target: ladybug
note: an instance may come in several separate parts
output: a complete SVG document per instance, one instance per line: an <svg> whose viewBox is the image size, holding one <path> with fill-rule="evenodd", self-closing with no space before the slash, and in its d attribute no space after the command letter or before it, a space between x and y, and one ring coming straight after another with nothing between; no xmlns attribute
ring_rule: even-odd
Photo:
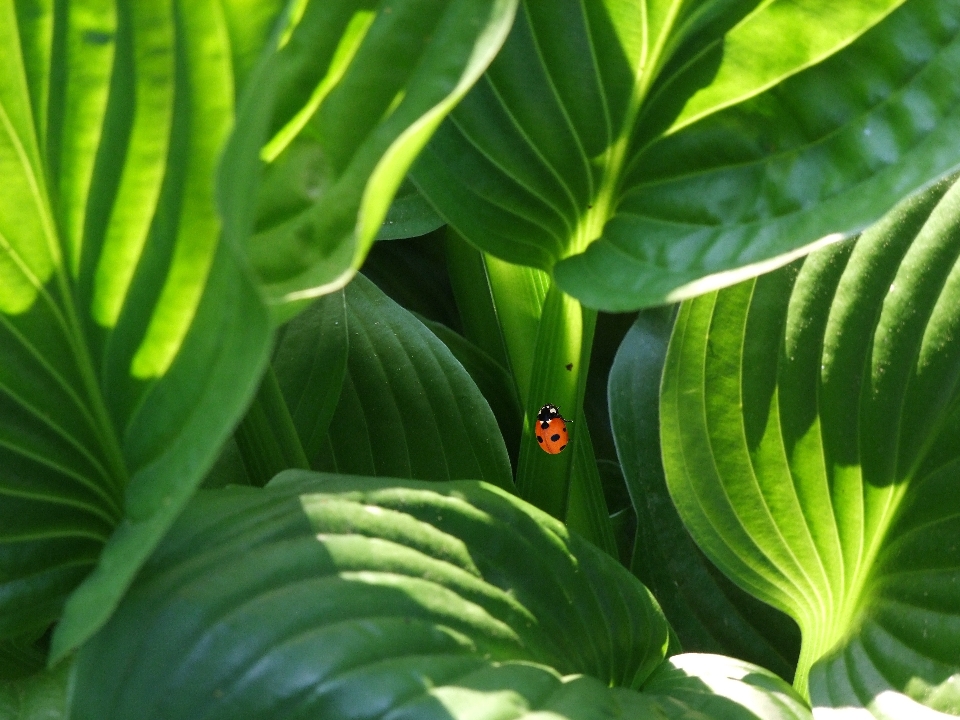
<svg viewBox="0 0 960 720"><path fill-rule="evenodd" d="M566 426L566 420L561 416L557 407L548 403L540 409L535 425L535 433L538 443L543 450L550 454L558 454L568 445L568 434Z"/></svg>

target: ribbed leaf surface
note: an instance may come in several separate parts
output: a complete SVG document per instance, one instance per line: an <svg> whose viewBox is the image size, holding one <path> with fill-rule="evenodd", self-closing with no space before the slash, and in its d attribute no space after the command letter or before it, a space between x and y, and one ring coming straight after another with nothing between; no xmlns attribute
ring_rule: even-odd
<svg viewBox="0 0 960 720"><path fill-rule="evenodd" d="M866 227L902 198L956 167L960 159L955 139L960 123L960 9L951 0L879 0L840 4L811 0L685 2L681 0L562 0L546 3L524 2L507 43L483 78L445 122L414 167L413 178L445 220L474 245L507 260L552 271L559 285L589 307L622 310L689 297L760 273L808 251L813 243L827 243Z"/></svg>
<svg viewBox="0 0 960 720"><path fill-rule="evenodd" d="M658 393L672 322L669 313L648 311L641 314L622 342L609 375L609 405L618 454L637 518L637 537L630 568L656 596L686 652L722 653L762 665L790 682L793 678L799 646L799 631L786 615L757 600L728 580L698 549L683 525L669 496L660 455Z"/></svg>
<svg viewBox="0 0 960 720"><path fill-rule="evenodd" d="M264 144L261 157L269 164L257 212L257 232L248 244L253 263L272 301L278 304L321 295L344 286L362 265L411 163L449 111L480 76L501 46L515 15L516 0L315 0L306 2L293 30L280 39L279 50L254 71L255 82L272 94L250 97L238 120L239 132L260 138Z"/></svg>
<svg viewBox="0 0 960 720"><path fill-rule="evenodd" d="M703 550L743 588L796 617L804 639L796 684L808 689L815 708L849 708L850 717L904 718L929 709L960 715L960 525L960 443L960 346L954 341L960 328L960 187L943 184L901 205L857 240L819 251L801 263L683 305L671 342L661 396L663 450L669 488L685 523Z"/></svg>
<svg viewBox="0 0 960 720"><path fill-rule="evenodd" d="M345 288L348 347L346 367L335 410L327 420L330 429L323 435L299 419L309 417L316 400L305 393L311 386L297 383L296 367L288 361L277 367L278 378L301 434L301 442L311 450L308 459L312 468L347 473L429 480L480 478L507 489L513 487L510 463L497 421L478 387L447 347L412 314L396 304L361 274ZM298 317L279 348L285 357L308 357L315 342L314 333L303 330ZM333 367L316 369L322 379Z"/></svg>
<svg viewBox="0 0 960 720"><path fill-rule="evenodd" d="M647 589L615 562L569 532L558 522L509 494L475 482L420 483L288 472L263 490L243 489L200 493L183 515L107 627L79 653L71 711L73 720L178 717L250 719L296 718L485 720L551 717L575 720L698 717L697 708L720 709L707 717L753 720L809 720L809 711L786 684L762 670L723 657L679 656L648 680L661 663L668 641L667 625ZM651 694L636 692L646 680Z"/></svg>
<svg viewBox="0 0 960 720"><path fill-rule="evenodd" d="M520 660L553 666L562 673L586 672L604 682L637 687L663 659L668 629L650 594L625 571L547 516L511 496L470 482L444 484L410 483L394 487L384 480L333 477L289 472L264 491L202 493L191 506L106 630L81 651L73 718L170 717L245 717L307 716L372 717L400 703L437 704L431 684L469 695L471 686L518 684L535 702L559 689L557 670L519 665L506 674L495 663ZM127 674L115 672L133 657L139 658Z"/></svg>
<svg viewBox="0 0 960 720"><path fill-rule="evenodd" d="M233 119L235 79L230 65L232 47L227 18L219 2L127 2L19 3L0 2L0 401L0 635L26 635L58 618L68 594L101 562L69 603L53 644L59 655L84 639L107 616L136 571L200 481L256 385L270 342L267 313L232 246L221 242L221 221L215 207L215 170Z"/></svg>

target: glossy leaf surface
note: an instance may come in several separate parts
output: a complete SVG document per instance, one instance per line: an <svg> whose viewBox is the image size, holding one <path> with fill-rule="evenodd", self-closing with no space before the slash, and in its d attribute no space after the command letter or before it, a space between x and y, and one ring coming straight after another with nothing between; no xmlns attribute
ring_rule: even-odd
<svg viewBox="0 0 960 720"><path fill-rule="evenodd" d="M763 675L763 670L687 655L687 697L670 697L685 682L674 675L654 675L652 695L636 692L662 663L668 629L652 597L628 572L548 516L508 494L474 482L420 483L290 472L263 490L245 489L201 493L174 528L111 623L79 654L72 710L74 720L201 715L208 718L310 717L479 719L552 717L573 719L690 717L697 678L727 678L731 701L722 717L756 719L737 695L768 696L768 706L803 707L787 685L769 675L751 686L748 675ZM791 720L804 715L785 711L763 715L764 720Z"/></svg>
<svg viewBox="0 0 960 720"><path fill-rule="evenodd" d="M415 317L388 298L365 277L358 274L345 290L349 350L338 400L326 433L319 436L308 424L299 426L312 468L340 472L430 480L480 478L505 488L513 487L510 462L495 416L471 377L443 343ZM315 401L301 394L296 380L278 368L280 383L295 418L308 415ZM312 341L307 333L294 338L289 332L282 342L280 351L292 357L308 358ZM324 369L317 367L317 380L324 378Z"/></svg>
<svg viewBox="0 0 960 720"><path fill-rule="evenodd" d="M267 313L231 242L223 242L214 184L218 160L234 117L230 28L219 2L152 3L125 2L24 4L0 3L0 165L4 182L0 200L0 635L31 633L58 618L68 595L86 578L69 602L54 639L55 657L73 648L105 620L137 570L201 480L255 388L270 341Z"/></svg>
<svg viewBox="0 0 960 720"><path fill-rule="evenodd" d="M729 581L703 554L686 531L668 493L661 460L658 400L661 376L672 324L672 313L667 309L644 311L624 338L609 376L609 401L618 453L637 516L637 536L630 568L656 596L686 652L727 654L765 667L792 682L799 648L799 632L792 619L759 601Z"/></svg>
<svg viewBox="0 0 960 720"><path fill-rule="evenodd" d="M406 179L400 186L377 235L375 240L394 240L421 236L436 230L442 226L443 222L426 199L420 194L410 180Z"/></svg>
<svg viewBox="0 0 960 720"><path fill-rule="evenodd" d="M960 506L957 432L960 403L960 353L955 339L960 328L960 187L942 183L921 196L904 202L858 240L817 252L801 263L683 305L671 340L661 397L663 451L669 489L691 534L711 559L744 589L794 616L804 634L796 685L809 693L815 708L839 708L837 716L890 718L928 711L959 714L960 544L955 542Z"/></svg>
<svg viewBox="0 0 960 720"><path fill-rule="evenodd" d="M321 295L344 286L361 265L414 158L449 111L478 78L499 49L513 20L516 0L310 0L275 54L263 61L252 80L273 93L248 97L238 121L240 132L259 138L263 144L262 159L268 163L256 213L256 232L249 244L250 256L272 302L278 304Z"/></svg>
<svg viewBox="0 0 960 720"><path fill-rule="evenodd" d="M549 4L524 2L507 43L484 77L445 122L413 169L414 179L444 219L473 244L506 260L551 271L559 286L589 307L623 310L678 300L749 277L868 226L904 196L939 178L960 163L955 137L960 124L960 42L956 35L960 11L950 0L899 0L837 4L817 2L636 2L632 0L566 0Z"/></svg>

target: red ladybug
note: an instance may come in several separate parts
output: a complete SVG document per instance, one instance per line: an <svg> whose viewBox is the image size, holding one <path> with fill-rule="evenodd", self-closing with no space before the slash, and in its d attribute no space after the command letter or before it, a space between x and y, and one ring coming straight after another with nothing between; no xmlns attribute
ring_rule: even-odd
<svg viewBox="0 0 960 720"><path fill-rule="evenodd" d="M565 419L561 416L557 407L548 403L542 407L538 413L535 425L535 432L538 443L543 450L550 454L559 454L568 444L568 435Z"/></svg>

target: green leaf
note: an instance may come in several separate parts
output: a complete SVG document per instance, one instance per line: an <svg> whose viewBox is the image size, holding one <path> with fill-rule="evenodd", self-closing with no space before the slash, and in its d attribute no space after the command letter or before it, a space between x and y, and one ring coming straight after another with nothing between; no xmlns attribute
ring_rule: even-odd
<svg viewBox="0 0 960 720"><path fill-rule="evenodd" d="M475 482L425 483L289 472L262 489L237 488L199 494L158 551L109 625L78 654L73 696L73 720L201 716L246 720L291 717L480 719L549 717L591 720L605 718L691 718L698 707L722 707L713 717L788 720L811 717L789 686L763 670L726 658L679 656L662 666L669 631L651 595L626 570L540 511L503 491Z"/></svg>
<svg viewBox="0 0 960 720"><path fill-rule="evenodd" d="M960 118L960 41L952 30L960 12L949 0L874 0L837 6L820 0L712 3L560 0L549 5L524 2L507 42L483 78L445 122L411 171L415 182L443 218L472 244L501 258L549 271L560 288L591 308L622 310L671 302L751 277L867 227L903 197L951 171L960 161L955 139Z"/></svg>
<svg viewBox="0 0 960 720"><path fill-rule="evenodd" d="M302 448L308 460L316 457L325 444L327 433L339 399L347 367L349 349L347 311L343 291L338 291L319 298L305 311L285 325L282 329L272 362L279 389L287 407Z"/></svg>
<svg viewBox="0 0 960 720"><path fill-rule="evenodd" d="M517 665L511 674L527 693L542 682L558 685L556 673L587 672L603 682L637 687L660 662L667 644L667 627L650 595L626 571L548 517L505 492L470 482L437 484L289 473L282 475L264 491L239 489L200 494L146 569L122 610L79 655L73 709L75 719L128 717L133 707L142 718L212 713L209 717L276 717L300 708L302 712L366 717L429 692L429 684L470 687L470 672L492 672L498 684L505 684L498 662L522 661L557 667L556 671L531 670L532 679ZM121 663L132 672L117 673Z"/></svg>
<svg viewBox="0 0 960 720"><path fill-rule="evenodd" d="M43 629L63 614L53 639L53 658L59 658L84 640L107 618L134 575L206 473L255 388L271 340L267 314L246 269L229 244L220 242L222 224L215 205L215 169L233 119L231 47L220 3L98 2L0 5L0 161L5 189L0 197L0 518L0 636L17 637Z"/></svg>
<svg viewBox="0 0 960 720"><path fill-rule="evenodd" d="M743 588L794 616L801 628L803 641L795 686L809 694L815 708L862 708L880 719L933 711L960 714L960 659L960 545L950 540L958 533L960 458L955 435L960 424L960 356L954 339L960 329L960 187L942 183L922 195L904 202L854 243L835 245L778 272L684 304L671 340L661 395L663 453L669 488L688 529L709 557Z"/></svg>
<svg viewBox="0 0 960 720"><path fill-rule="evenodd" d="M732 655L765 667L787 680L793 680L800 640L798 628L788 616L757 600L728 580L698 549L683 526L667 491L660 451L658 399L662 371L673 321L672 307L642 312L622 343L609 377L609 400L619 455L636 512L638 528L631 568L657 598L686 651Z"/></svg>
<svg viewBox="0 0 960 720"><path fill-rule="evenodd" d="M238 133L263 143L262 157L268 164L266 185L298 188L295 198L273 193L259 198L257 233L249 243L250 256L271 302L276 305L318 296L344 286L356 273L387 216L390 203L405 177L409 166L444 117L482 73L503 42L515 14L516 0L314 0L306 2L290 31L278 40L278 49L255 70L251 86L268 89L272 96L255 93L248 97L238 120Z"/></svg>
<svg viewBox="0 0 960 720"><path fill-rule="evenodd" d="M375 240L393 240L421 236L436 230L442 226L443 222L426 199L420 193L408 178L400 185Z"/></svg>
<svg viewBox="0 0 960 720"><path fill-rule="evenodd" d="M644 686L645 693L658 701L668 717L690 717L721 718L726 720L812 720L812 715L805 701L787 684L771 672L737 659L717 655L701 654L685 654L672 656L657 670Z"/></svg>
<svg viewBox="0 0 960 720"><path fill-rule="evenodd" d="M326 434L321 437L306 424L311 434L300 438L311 452L308 458L315 469L426 480L483 479L505 488L513 488L510 463L496 420L481 392L444 344L418 320L391 300L360 274L346 287L346 326L349 331L349 352L338 401ZM279 383L295 416L311 411L311 399L299 395L296 379L277 366ZM294 339L288 331L279 350L291 357L305 357L312 338L307 332Z"/></svg>
<svg viewBox="0 0 960 720"><path fill-rule="evenodd" d="M42 672L15 682L0 682L0 716L6 720L65 720L68 716L67 704L68 684L72 663L67 662L52 670Z"/></svg>
<svg viewBox="0 0 960 720"><path fill-rule="evenodd" d="M469 374L471 378L486 400L495 416L513 466L516 462L523 425L523 412L513 379L509 372L482 350L445 325L422 318L424 325L440 339Z"/></svg>

